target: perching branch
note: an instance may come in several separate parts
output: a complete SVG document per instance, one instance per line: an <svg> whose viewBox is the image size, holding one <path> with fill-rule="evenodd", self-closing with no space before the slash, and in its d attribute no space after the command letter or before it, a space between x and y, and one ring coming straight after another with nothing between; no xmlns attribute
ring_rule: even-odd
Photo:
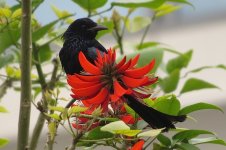
<svg viewBox="0 0 226 150"><path fill-rule="evenodd" d="M31 104L31 55L32 49L31 38L31 0L22 0L22 10L21 37L21 91L20 110L19 117L18 130L17 149L20 150L25 150L29 147L27 147L29 134L30 112Z"/></svg>

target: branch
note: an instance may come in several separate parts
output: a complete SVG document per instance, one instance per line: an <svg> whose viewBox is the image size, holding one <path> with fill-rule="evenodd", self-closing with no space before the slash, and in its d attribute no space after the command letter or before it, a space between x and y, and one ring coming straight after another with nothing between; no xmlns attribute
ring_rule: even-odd
<svg viewBox="0 0 226 150"><path fill-rule="evenodd" d="M31 55L32 50L31 37L31 0L22 0L22 10L21 37L21 88L21 94L20 109L19 118L18 129L17 146L17 150L24 150L28 148L27 146L28 142L29 132L30 114L31 104Z"/></svg>

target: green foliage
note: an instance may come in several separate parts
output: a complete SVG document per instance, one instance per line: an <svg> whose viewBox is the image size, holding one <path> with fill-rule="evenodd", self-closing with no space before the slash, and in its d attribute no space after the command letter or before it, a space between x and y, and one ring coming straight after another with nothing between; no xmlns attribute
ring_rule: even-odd
<svg viewBox="0 0 226 150"><path fill-rule="evenodd" d="M138 134L138 137L154 137L158 135L162 132L163 129L151 129L153 130L146 131Z"/></svg>
<svg viewBox="0 0 226 150"><path fill-rule="evenodd" d="M97 0L99 1L93 0L73 0L73 2L74 2L84 9L87 10L92 11L90 10L94 10L103 6L107 3L107 0Z"/></svg>
<svg viewBox="0 0 226 150"><path fill-rule="evenodd" d="M222 112L224 111L219 107L212 104L205 103L201 102L202 103L198 103L187 106L181 109L179 113L181 115L188 114L195 111L199 111L205 109L209 109L218 110Z"/></svg>
<svg viewBox="0 0 226 150"><path fill-rule="evenodd" d="M118 131L116 130L130 130L130 127L127 125L122 121L117 121L110 123L102 127L101 126L101 131L105 131L110 132L114 134Z"/></svg>
<svg viewBox="0 0 226 150"><path fill-rule="evenodd" d="M190 92L195 90L195 91L208 88L219 88L215 85L202 80L194 78L191 78L187 80L184 85L180 93L182 94L183 93Z"/></svg>
<svg viewBox="0 0 226 150"><path fill-rule="evenodd" d="M0 148L3 147L9 143L9 140L8 139L0 138Z"/></svg>
<svg viewBox="0 0 226 150"><path fill-rule="evenodd" d="M131 19L126 22L126 24L127 30L133 33L133 32L137 32L143 29L149 25L151 24L151 20L150 17L147 17L138 16L134 17L131 21Z"/></svg>

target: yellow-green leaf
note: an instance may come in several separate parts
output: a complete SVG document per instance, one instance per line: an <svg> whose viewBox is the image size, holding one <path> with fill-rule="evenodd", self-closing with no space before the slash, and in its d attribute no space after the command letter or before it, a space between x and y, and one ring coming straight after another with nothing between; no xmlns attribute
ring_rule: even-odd
<svg viewBox="0 0 226 150"><path fill-rule="evenodd" d="M155 129L147 131L137 134L139 135L136 136L141 137L154 137L161 133L163 129Z"/></svg>
<svg viewBox="0 0 226 150"><path fill-rule="evenodd" d="M120 134L132 137L133 136L135 136L143 130L115 130L115 134Z"/></svg>
<svg viewBox="0 0 226 150"><path fill-rule="evenodd" d="M49 132L51 139L52 140L53 140L56 134L56 123L54 122L50 122L48 125Z"/></svg>
<svg viewBox="0 0 226 150"><path fill-rule="evenodd" d="M88 108L86 107L77 106L73 106L73 107L69 109L68 114L70 116L74 113L78 113L86 111Z"/></svg>

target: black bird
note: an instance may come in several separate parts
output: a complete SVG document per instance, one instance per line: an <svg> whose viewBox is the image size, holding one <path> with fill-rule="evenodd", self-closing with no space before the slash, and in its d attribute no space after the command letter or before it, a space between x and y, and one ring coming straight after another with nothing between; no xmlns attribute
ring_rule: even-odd
<svg viewBox="0 0 226 150"><path fill-rule="evenodd" d="M63 35L64 43L62 49L61 49L59 54L62 66L63 67L66 74L70 74L79 73L83 70L79 62L78 57L79 52L82 51L88 60L93 63L97 56L96 51L97 49L103 53L107 53L107 51L95 38L97 34L98 31L107 29L106 27L99 25L88 18L83 18L75 20L72 24L71 24Z"/></svg>
<svg viewBox="0 0 226 150"><path fill-rule="evenodd" d="M107 29L106 27L99 25L88 18L82 18L76 20L71 24L63 35L64 41L63 47L59 54L62 66L67 74L79 73L83 70L79 62L78 55L81 50L88 60L93 63L97 56L96 52L97 48L101 53L107 53L106 49L95 39L98 31ZM153 128L165 128L164 132L171 128L175 128L174 123L183 121L187 118L185 115L179 116L174 116L165 114L158 111L153 108L147 106L135 98L129 95L125 95L126 103L142 118ZM65 108L69 108L75 101L75 99L68 103L69 104Z"/></svg>

